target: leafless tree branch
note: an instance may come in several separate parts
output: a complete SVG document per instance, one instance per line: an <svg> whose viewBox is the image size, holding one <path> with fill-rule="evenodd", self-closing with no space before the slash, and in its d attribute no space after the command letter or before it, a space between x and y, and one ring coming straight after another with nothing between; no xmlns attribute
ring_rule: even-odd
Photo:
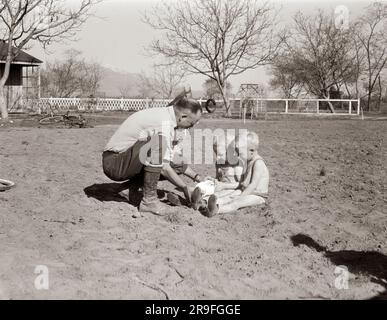
<svg viewBox="0 0 387 320"><path fill-rule="evenodd" d="M8 115L6 108L4 97L4 86L9 76L10 66L13 60L19 53L23 49L32 41L38 41L45 48L52 43L58 41L73 39L76 33L92 14L92 7L104 0L81 0L79 4L75 5L69 3L64 0L1 0L0 5L0 16L3 23L0 26L0 37L8 46L7 54L4 71L0 79L0 105L2 117L6 118Z"/></svg>
<svg viewBox="0 0 387 320"><path fill-rule="evenodd" d="M150 12L144 14L143 21L162 34L150 44L150 51L170 60L171 59L185 66L190 73L201 74L216 81L227 109L229 111L227 88L226 83L230 77L265 64L269 63L276 53L282 40L278 35L276 13L273 7L267 2L260 2L256 0L183 0L176 2L164 2L158 5Z"/></svg>

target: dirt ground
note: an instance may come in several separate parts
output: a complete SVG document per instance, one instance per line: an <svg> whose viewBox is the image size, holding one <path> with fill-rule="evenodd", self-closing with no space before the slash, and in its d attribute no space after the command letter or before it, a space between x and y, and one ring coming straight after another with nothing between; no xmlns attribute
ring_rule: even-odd
<svg viewBox="0 0 387 320"><path fill-rule="evenodd" d="M271 175L269 207L262 209L253 208L209 219L188 208L170 207L170 212L165 218L149 215L139 219L131 218L135 208L117 194L122 186L107 179L101 169L101 151L118 125L103 125L88 129L42 128L11 126L0 127L0 178L16 181L16 188L0 193L0 298L7 299L291 299L354 299L387 298L387 214L386 205L387 121L335 120L247 121L245 127L258 133L261 141L261 154L267 162ZM49 271L49 290L35 290L34 283L37 276L34 272L37 265L46 265ZM206 120L199 123L201 128L240 128L244 125L238 120ZM335 266L347 266L349 273L348 290L335 288ZM214 174L214 167L200 165L195 168L203 175ZM159 188L171 190L171 186L163 182Z"/></svg>

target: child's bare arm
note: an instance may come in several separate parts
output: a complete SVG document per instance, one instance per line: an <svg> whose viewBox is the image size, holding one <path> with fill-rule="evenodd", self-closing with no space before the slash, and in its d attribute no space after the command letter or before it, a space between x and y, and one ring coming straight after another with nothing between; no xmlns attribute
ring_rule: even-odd
<svg viewBox="0 0 387 320"><path fill-rule="evenodd" d="M252 169L252 175L251 182L243 191L241 195L244 196L252 194L256 190L260 180L262 177L262 173L263 173L265 169L265 165L263 161L256 161Z"/></svg>

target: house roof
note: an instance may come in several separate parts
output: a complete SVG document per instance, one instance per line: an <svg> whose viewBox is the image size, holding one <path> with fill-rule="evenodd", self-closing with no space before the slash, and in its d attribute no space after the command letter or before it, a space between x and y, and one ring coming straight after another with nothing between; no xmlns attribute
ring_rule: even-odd
<svg viewBox="0 0 387 320"><path fill-rule="evenodd" d="M13 59L12 63L15 64L36 65L43 63L44 62L34 57L22 50L21 49L17 56ZM0 63L4 63L5 62L7 57L8 45L6 42L2 41L1 43L0 41ZM15 52L16 48L13 47L13 51Z"/></svg>

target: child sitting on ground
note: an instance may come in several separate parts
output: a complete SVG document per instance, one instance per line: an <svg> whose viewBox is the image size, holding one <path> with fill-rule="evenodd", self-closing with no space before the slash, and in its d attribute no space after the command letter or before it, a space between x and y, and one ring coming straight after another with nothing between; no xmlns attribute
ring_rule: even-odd
<svg viewBox="0 0 387 320"><path fill-rule="evenodd" d="M215 167L216 171L215 178L208 177L203 181L197 184L192 194L194 199L200 199L203 198L207 200L209 196L213 194L215 190L215 184L220 182L225 183L240 183L243 172L243 161L235 151L235 135L228 131L226 135L221 134L219 135L215 135L213 141L213 149L215 156ZM200 200L196 200L191 203L193 209L198 210L200 204Z"/></svg>
<svg viewBox="0 0 387 320"><path fill-rule="evenodd" d="M193 207L198 209L205 216L211 217L217 214L230 213L242 208L265 204L268 196L269 176L269 172L263 159L259 156L258 151L259 140L257 134L250 132L243 137L239 136L235 138L236 144L236 151L241 158L246 160L246 167L241 182L215 182L214 194L210 195L207 201L203 198L203 193L200 189L200 186L193 191L191 198ZM208 187L206 191L208 194Z"/></svg>
<svg viewBox="0 0 387 320"><path fill-rule="evenodd" d="M225 135L218 135L214 136L213 145L213 150L215 154L216 160L215 162L216 174L215 176L218 181L223 182L236 182L240 181L243 171L243 166L235 151L235 135L229 132Z"/></svg>

